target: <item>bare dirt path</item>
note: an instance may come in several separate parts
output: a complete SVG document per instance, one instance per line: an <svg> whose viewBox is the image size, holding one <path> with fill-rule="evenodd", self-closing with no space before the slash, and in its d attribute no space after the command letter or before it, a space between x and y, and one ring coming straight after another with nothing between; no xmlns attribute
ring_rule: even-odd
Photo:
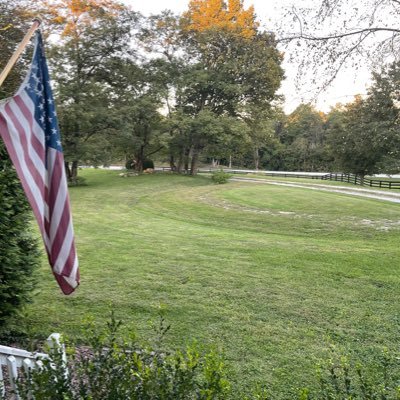
<svg viewBox="0 0 400 400"><path fill-rule="evenodd" d="M307 189L345 194L391 202L396 203L400 203L400 192L387 192L362 188L351 187L343 186L334 186L322 184L314 183L301 183L287 182L272 180L255 178L239 177L235 177L230 179L233 181L243 181L264 184L293 187L307 188Z"/></svg>

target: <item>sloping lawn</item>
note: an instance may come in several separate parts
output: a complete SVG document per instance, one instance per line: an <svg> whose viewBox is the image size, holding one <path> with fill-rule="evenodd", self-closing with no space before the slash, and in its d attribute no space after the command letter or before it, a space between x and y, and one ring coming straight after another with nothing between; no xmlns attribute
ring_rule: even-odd
<svg viewBox="0 0 400 400"><path fill-rule="evenodd" d="M87 180L89 186L70 188L78 252L81 266L81 285L73 296L62 296L43 258L38 294L27 310L31 335L40 337L56 331L79 338L85 319L92 315L98 324L107 320L111 304L115 308L117 316L133 327L141 339L154 336L152 322L156 323L160 305L171 328L167 338L168 345L182 345L194 341L222 350L231 371L229 376L240 388L258 381L266 382L275 390L287 394L289 386L298 387L313 381L316 362L328 356L331 344L364 360L385 347L396 349L399 344L400 254L399 250L400 206L382 201L358 198L340 194L241 182L213 185L207 176L192 177L163 174L122 178L115 171L85 170L80 172Z"/></svg>

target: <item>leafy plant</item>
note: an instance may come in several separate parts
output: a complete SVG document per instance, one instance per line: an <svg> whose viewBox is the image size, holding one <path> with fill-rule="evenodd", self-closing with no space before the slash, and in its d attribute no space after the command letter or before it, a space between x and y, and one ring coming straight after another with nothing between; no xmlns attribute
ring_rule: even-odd
<svg viewBox="0 0 400 400"><path fill-rule="evenodd" d="M223 184L227 183L230 178L231 178L231 174L229 174L223 171L224 170L220 170L212 173L211 179L214 180L212 181L218 184Z"/></svg>
<svg viewBox="0 0 400 400"><path fill-rule="evenodd" d="M131 338L122 339L117 335L121 324L112 314L106 328L99 332L93 324L88 327L86 337L89 347L69 348L70 353L67 372L60 350L50 351L51 357L47 360L43 360L43 367L24 374L23 378L18 381L18 388L21 399L83 400L96 399L142 400L169 399L173 400L196 399L212 400L225 399L229 391L229 385L226 379L223 363L215 353L211 352L202 356L195 346L170 352L139 345ZM159 336L163 337L168 330L161 319Z"/></svg>
<svg viewBox="0 0 400 400"><path fill-rule="evenodd" d="M396 400L400 399L400 360L397 354L386 350L372 360L365 362L354 362L347 357L343 356L334 356L330 360L319 366L317 371L319 383L319 389L314 392L305 388L302 399L309 400Z"/></svg>

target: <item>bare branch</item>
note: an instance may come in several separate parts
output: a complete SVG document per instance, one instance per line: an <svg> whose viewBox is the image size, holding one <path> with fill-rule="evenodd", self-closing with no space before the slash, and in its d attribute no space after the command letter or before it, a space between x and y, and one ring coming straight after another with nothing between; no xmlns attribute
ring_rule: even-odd
<svg viewBox="0 0 400 400"><path fill-rule="evenodd" d="M355 31L338 34L323 36L313 36L309 34L303 34L303 33L285 38L277 39L277 42L280 43L285 41L289 41L297 39L303 39L313 41L323 41L336 39L340 39L345 37L354 36L365 33L387 32L398 33L400 34L400 29L390 28L382 28L377 27L373 28L366 28Z"/></svg>

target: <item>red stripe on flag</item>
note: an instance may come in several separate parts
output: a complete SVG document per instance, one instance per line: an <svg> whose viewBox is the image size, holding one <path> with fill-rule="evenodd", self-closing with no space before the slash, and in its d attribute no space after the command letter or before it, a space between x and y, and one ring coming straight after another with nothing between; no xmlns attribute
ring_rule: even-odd
<svg viewBox="0 0 400 400"><path fill-rule="evenodd" d="M75 288L75 287L70 286L66 280L62 276L57 274L53 272L54 276L59 286L64 294L68 295L74 292ZM78 279L77 281L79 281Z"/></svg>
<svg viewBox="0 0 400 400"><path fill-rule="evenodd" d="M42 214L36 201L26 177L22 168L17 154L14 147L8 127L8 125L3 115L0 112L0 130L2 134L2 137L6 146L7 150L20 178L23 187L25 191L32 208L37 221L41 232L43 237L44 232L44 228Z"/></svg>
<svg viewBox="0 0 400 400"><path fill-rule="evenodd" d="M53 264L57 263L56 262L69 230L70 220L70 214L67 199L63 209L62 216L58 225L56 233L54 237L51 241L51 259Z"/></svg>
<svg viewBox="0 0 400 400"><path fill-rule="evenodd" d="M72 240L72 241L68 257L65 262L64 266L62 270L61 275L69 277L70 276L74 266L76 257L74 240Z"/></svg>
<svg viewBox="0 0 400 400"><path fill-rule="evenodd" d="M27 139L25 135L25 131L21 125L9 104L8 103L5 107L6 114L10 119L18 133L23 152L24 159L27 165L29 171L32 177L40 191L42 196L43 196L44 187L44 183L41 175L32 159L29 155L29 145Z"/></svg>
<svg viewBox="0 0 400 400"><path fill-rule="evenodd" d="M48 174L48 186L47 197L46 199L49 206L49 221L52 221L53 217L54 208L59 190L61 190L62 182L62 169L59 168L64 168L64 164L61 162L60 164L60 158L57 153L53 165L50 165L50 156L48 160L48 169L49 167Z"/></svg>

